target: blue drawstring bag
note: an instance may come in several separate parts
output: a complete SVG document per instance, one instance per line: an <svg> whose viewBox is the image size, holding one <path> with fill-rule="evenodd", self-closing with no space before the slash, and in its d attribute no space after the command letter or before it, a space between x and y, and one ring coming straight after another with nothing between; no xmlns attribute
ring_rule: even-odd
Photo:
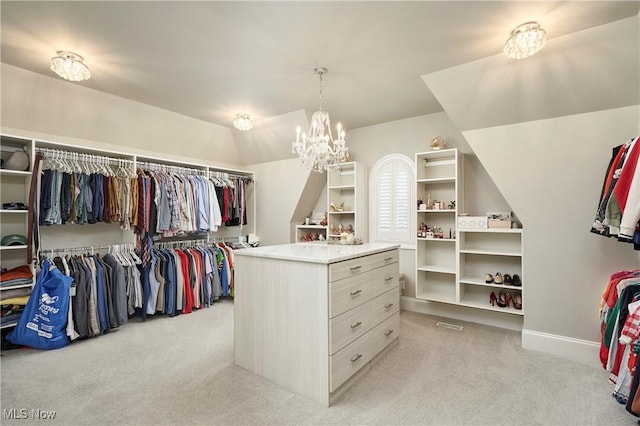
<svg viewBox="0 0 640 426"><path fill-rule="evenodd" d="M43 262L41 271L37 279L25 308L16 326L5 338L11 343L31 347L37 349L55 349L63 347L70 343L66 333L66 327L69 304L69 295L72 278L65 275L49 262L46 258Z"/></svg>

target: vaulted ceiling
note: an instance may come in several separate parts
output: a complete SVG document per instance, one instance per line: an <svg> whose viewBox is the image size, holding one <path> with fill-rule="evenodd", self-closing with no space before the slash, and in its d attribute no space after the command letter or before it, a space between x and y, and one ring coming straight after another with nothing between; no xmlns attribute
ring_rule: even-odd
<svg viewBox="0 0 640 426"><path fill-rule="evenodd" d="M639 1L538 1L443 1L297 2L191 1L133 2L103 1L79 2L48 1L44 2L1 1L1 61L5 63L56 78L49 69L49 61L57 50L69 50L83 55L92 72L91 80L76 84L228 127L236 113L246 112L259 121L303 110L308 113L318 109L318 77L312 72L315 66L325 66L329 71L324 80L323 107L350 129L441 111L441 106L420 76L500 53L509 31L522 22L536 19L546 28L550 39L639 14Z"/></svg>

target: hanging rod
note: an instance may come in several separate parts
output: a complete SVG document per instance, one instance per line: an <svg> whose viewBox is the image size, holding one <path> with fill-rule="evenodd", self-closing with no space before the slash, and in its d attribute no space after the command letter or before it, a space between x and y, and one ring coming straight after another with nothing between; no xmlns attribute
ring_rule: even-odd
<svg viewBox="0 0 640 426"><path fill-rule="evenodd" d="M184 247L203 246L207 246L213 244L221 242L237 242L246 241L246 236L241 235L239 236L215 237L207 239L176 240L172 241L166 241L158 240L153 242L153 244L158 246L158 248L179 248Z"/></svg>
<svg viewBox="0 0 640 426"><path fill-rule="evenodd" d="M95 254L95 251L106 250L135 250L135 244L114 244L110 245L89 246L81 247L75 247L53 248L40 248L39 253L46 255L47 252L52 253L76 252L91 251L92 254Z"/></svg>
<svg viewBox="0 0 640 426"><path fill-rule="evenodd" d="M133 160L123 158L111 157L95 154L84 153L50 148L36 147L36 151L42 153L45 157L49 157L55 159L60 159L68 161L79 161L93 163L103 163L107 161L111 163L124 164L134 164Z"/></svg>
<svg viewBox="0 0 640 426"><path fill-rule="evenodd" d="M157 171L170 171L174 173L181 174L185 174L190 173L199 175L204 174L206 175L207 171L206 169L198 169L181 166L156 163L141 161L137 161L137 166L144 170Z"/></svg>
<svg viewBox="0 0 640 426"><path fill-rule="evenodd" d="M252 175L241 175L207 169L195 169L193 168L175 165L171 165L142 161L137 161L137 165L144 170L157 171L168 171L179 174L185 174L190 173L205 176L209 175L214 177L228 179L243 179L253 181Z"/></svg>

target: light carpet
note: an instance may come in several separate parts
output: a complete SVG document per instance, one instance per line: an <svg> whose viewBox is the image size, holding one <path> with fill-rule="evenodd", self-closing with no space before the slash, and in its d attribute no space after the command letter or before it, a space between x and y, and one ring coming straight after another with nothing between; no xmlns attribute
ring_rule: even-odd
<svg viewBox="0 0 640 426"><path fill-rule="evenodd" d="M606 371L521 348L520 333L474 324L448 320L464 326L462 332L434 326L441 318L405 312L401 314L400 341L374 363L371 370L359 380L332 407L327 408L235 366L233 355L233 303L226 299L210 308L173 318L159 317L142 322L137 320L103 336L86 340L55 351L20 349L3 351L1 362L1 386L2 424L101 425L317 424L550 425L636 425L637 420L610 396L612 390ZM36 419L32 410L55 411L55 419ZM14 414L26 413L26 419L8 419Z"/></svg>

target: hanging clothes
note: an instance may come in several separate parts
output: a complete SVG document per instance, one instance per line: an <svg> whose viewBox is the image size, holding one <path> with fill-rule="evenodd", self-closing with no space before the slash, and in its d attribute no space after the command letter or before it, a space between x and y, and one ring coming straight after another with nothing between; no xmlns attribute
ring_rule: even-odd
<svg viewBox="0 0 640 426"><path fill-rule="evenodd" d="M618 146L613 149L613 154L606 172L594 223L591 228L591 232L600 235L617 238L621 242L633 243L636 250L640 250L640 229L639 225L640 217L640 148L639 137L635 137Z"/></svg>
<svg viewBox="0 0 640 426"><path fill-rule="evenodd" d="M123 164L114 168L100 164L93 164L97 159L78 162L69 158L63 161L47 157L46 149L42 166L42 173L38 175L40 181L38 219L38 224L47 226L51 225L71 223L80 224L93 224L102 222L111 223L120 223L122 229L129 229L130 215L128 211L130 204L128 200L132 197L130 181L132 171ZM56 151L57 155L73 156L73 154L60 151ZM100 161L113 161L102 156Z"/></svg>
<svg viewBox="0 0 640 426"><path fill-rule="evenodd" d="M600 308L601 331L600 360L603 366L610 373L609 380L615 385L612 395L619 403L628 405L630 399L635 397L638 382L635 378L638 360L640 329L640 270L625 270L612 273L603 293Z"/></svg>

